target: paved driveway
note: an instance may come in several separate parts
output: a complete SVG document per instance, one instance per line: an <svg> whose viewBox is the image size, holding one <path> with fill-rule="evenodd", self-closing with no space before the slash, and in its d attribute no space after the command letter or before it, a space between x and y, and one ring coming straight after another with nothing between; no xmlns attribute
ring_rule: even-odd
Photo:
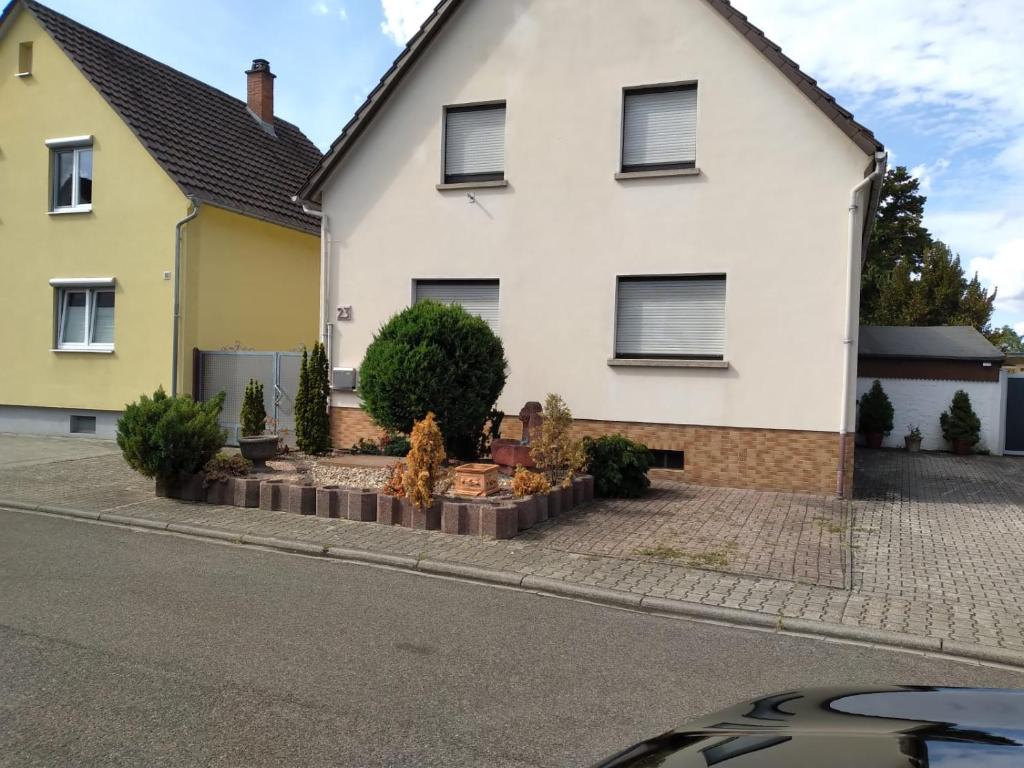
<svg viewBox="0 0 1024 768"><path fill-rule="evenodd" d="M656 480L644 498L634 500L612 499L601 500L520 534L517 540L560 551L596 556L652 560L676 565L839 588L847 587L848 557L845 535L848 505L841 500L801 494L708 487Z"/></svg>
<svg viewBox="0 0 1024 768"><path fill-rule="evenodd" d="M115 442L85 438L33 437L0 433L0 467L16 467L117 454L119 450Z"/></svg>
<svg viewBox="0 0 1024 768"><path fill-rule="evenodd" d="M981 642L994 645L1000 637L1024 643L1024 458L978 456L960 457L949 454L859 450L858 455L852 533L854 591L901 597L935 629L941 629L968 615L984 627Z"/></svg>

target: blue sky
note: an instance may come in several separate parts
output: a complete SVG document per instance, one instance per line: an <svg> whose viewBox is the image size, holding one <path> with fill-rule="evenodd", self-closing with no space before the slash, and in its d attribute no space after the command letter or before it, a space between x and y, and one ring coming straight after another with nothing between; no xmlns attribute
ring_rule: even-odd
<svg viewBox="0 0 1024 768"><path fill-rule="evenodd" d="M960 255L968 271L977 271L986 285L999 285L995 324L1009 323L1024 332L1024 58L1020 54L1024 31L1024 0L859 0L858 4L829 0L734 0L734 4L883 140L892 155L890 164L906 165L918 175L929 198L925 223ZM268 58L276 75L275 104L277 114L297 124L324 150L432 7L432 0L187 0L47 0L52 7L116 39L234 95L244 98L244 71L253 58ZM621 0L588 0L596 10L603 3Z"/></svg>

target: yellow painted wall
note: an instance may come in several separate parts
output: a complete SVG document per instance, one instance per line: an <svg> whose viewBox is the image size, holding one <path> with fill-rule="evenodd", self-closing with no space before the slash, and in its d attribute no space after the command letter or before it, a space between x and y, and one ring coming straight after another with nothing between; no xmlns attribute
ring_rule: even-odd
<svg viewBox="0 0 1024 768"><path fill-rule="evenodd" d="M208 205L203 205L197 218L187 225L184 250L182 362L180 384L183 392L191 392L193 348L213 350L231 347L261 351L281 351L311 344L318 339L320 247L319 237L269 223Z"/></svg>
<svg viewBox="0 0 1024 768"><path fill-rule="evenodd" d="M143 392L170 383L171 282L163 279L163 271L173 269L173 223L187 212L187 200L125 125L28 12L22 11L8 24L0 41L0 350L0 404L117 410ZM56 353L54 347L54 290L47 282L54 277L117 277L114 354ZM94 192L92 213L49 215L49 153L45 139L93 134L94 138ZM33 41L32 76L16 78L19 42Z"/></svg>
<svg viewBox="0 0 1024 768"><path fill-rule="evenodd" d="M0 40L0 349L0 405L116 410L159 385L170 391L173 283L163 277L174 268L174 224L189 211L187 199L117 115L27 11L8 22ZM184 238L179 391L191 392L193 347L216 349L234 345L259 350L287 350L318 338L319 238L203 204L199 217L187 225ZM116 277L115 353L55 352L54 290L50 278ZM45 139L93 134L93 211L80 214L49 215L49 153ZM19 42L33 41L33 71L31 77L16 78Z"/></svg>

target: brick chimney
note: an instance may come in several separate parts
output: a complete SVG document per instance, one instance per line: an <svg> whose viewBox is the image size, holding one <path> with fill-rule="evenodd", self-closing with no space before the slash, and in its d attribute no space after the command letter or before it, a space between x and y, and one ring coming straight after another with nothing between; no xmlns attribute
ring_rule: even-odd
<svg viewBox="0 0 1024 768"><path fill-rule="evenodd" d="M269 61L262 59L254 59L250 70L246 70L247 78L247 104L250 111L265 124L273 126L274 83L275 75L271 73Z"/></svg>

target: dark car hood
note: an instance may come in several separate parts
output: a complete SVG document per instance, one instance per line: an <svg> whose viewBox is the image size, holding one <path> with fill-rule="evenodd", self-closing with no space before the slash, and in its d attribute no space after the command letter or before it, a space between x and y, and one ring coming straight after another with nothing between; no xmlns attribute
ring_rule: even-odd
<svg viewBox="0 0 1024 768"><path fill-rule="evenodd" d="M798 768L802 766L827 766L831 768L943 768L1024 766L1024 690L912 687L806 689L768 696L724 710L639 744L599 764L599 768L639 767L694 768L721 766L728 768Z"/></svg>

